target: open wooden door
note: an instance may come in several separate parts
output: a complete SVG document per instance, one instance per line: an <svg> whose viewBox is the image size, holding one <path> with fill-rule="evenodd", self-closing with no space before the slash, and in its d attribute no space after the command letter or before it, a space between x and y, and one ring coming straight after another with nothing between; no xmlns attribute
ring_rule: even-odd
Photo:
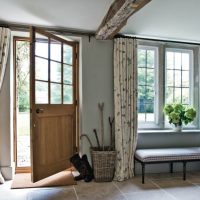
<svg viewBox="0 0 200 200"><path fill-rule="evenodd" d="M76 150L76 131L77 93L77 57L78 43L65 40L61 38L36 28L31 28L31 35L31 96L31 149L32 181L35 182L63 170L67 169L70 165L69 159Z"/></svg>

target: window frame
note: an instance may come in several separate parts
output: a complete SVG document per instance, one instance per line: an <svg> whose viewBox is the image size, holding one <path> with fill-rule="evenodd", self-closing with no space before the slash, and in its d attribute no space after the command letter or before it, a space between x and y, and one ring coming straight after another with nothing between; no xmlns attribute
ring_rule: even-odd
<svg viewBox="0 0 200 200"><path fill-rule="evenodd" d="M167 54L166 54L168 50L174 53L177 52L184 53L188 53L190 58L189 63L189 67L192 66L192 68L188 70L189 72L189 90L190 88L189 95L189 104L192 105L194 104L193 99L194 99L192 93L193 95L193 89L194 85L192 81L192 79L194 75L193 73L194 69L194 65L193 58L194 60L193 51L188 49L186 50L187 49L173 48L165 48L165 60L167 60ZM166 99L166 95L167 79L167 62L165 62L165 84L164 82L165 86L165 98L163 99ZM180 71L185 71L181 69L180 69ZM184 88L182 86L182 84L180 88ZM172 70L177 70L175 69L169 69ZM172 86L175 88L176 88L176 86Z"/></svg>
<svg viewBox="0 0 200 200"><path fill-rule="evenodd" d="M154 46L144 45L138 45L137 51L138 49L145 50L153 50L155 52L154 63L155 67L154 65L154 77L157 77L155 78L154 87L154 92L155 98L158 91L158 85L156 81L158 76L158 47ZM153 126L157 127L156 126L154 122L140 122L143 124L144 128L148 128ZM158 101L157 103L158 99L156 97L154 100L154 113L155 113L158 111ZM158 122L157 115L155 114L154 117L154 121ZM140 125L140 123L138 120L138 125Z"/></svg>
<svg viewBox="0 0 200 200"><path fill-rule="evenodd" d="M138 123L138 130L160 130L171 129L171 126L165 123L165 117L162 110L165 104L166 90L166 62L165 64L166 56L166 49L179 50L188 52L192 52L192 61L190 60L192 63L193 68L189 70L190 76L190 89L191 105L194 106L197 112L197 116L194 121L190 126L184 127L184 129L199 129L200 125L199 118L199 109L200 101L199 103L200 95L199 89L200 87L200 80L199 82L200 74L199 76L200 69L199 71L200 63L200 56L199 58L200 47L199 45L185 44L180 43L172 42L155 41L138 39L137 42L137 51L141 46L151 48L153 47L158 49L157 56L157 64L158 68L157 73L156 79L157 77L157 93L155 93L155 102L157 102L157 104L155 112L155 118L156 118L155 122L149 123L139 123L139 120Z"/></svg>

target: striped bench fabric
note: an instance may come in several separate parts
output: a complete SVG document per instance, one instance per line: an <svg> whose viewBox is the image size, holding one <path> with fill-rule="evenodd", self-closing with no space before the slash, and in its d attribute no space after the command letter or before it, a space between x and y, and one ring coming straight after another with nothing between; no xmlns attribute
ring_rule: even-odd
<svg viewBox="0 0 200 200"><path fill-rule="evenodd" d="M172 174L173 172L173 162L183 162L183 180L186 180L186 164L187 162L196 161L200 161L200 147L185 147L183 148L171 148L151 149L137 149L135 153L135 160L139 161L141 163L142 167L142 183L144 183L145 169L145 164L162 163L170 163L170 170Z"/></svg>

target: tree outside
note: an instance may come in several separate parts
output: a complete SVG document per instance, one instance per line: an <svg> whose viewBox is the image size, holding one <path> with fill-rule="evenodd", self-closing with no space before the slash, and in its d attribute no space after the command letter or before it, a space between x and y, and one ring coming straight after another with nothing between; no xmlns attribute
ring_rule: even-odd
<svg viewBox="0 0 200 200"><path fill-rule="evenodd" d="M16 44L16 83L17 95L16 93L17 101L17 107L19 110L19 112L29 112L30 106L30 102L29 97L30 93L29 90L30 82L29 84L30 68L26 66L28 66L30 65L29 54L29 50L30 50L28 41L17 41Z"/></svg>

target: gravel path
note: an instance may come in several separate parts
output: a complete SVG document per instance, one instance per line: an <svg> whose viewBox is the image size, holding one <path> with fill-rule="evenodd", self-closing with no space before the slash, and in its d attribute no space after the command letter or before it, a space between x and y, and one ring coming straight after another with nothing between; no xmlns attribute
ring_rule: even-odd
<svg viewBox="0 0 200 200"><path fill-rule="evenodd" d="M18 145L17 154L17 166L20 167L25 167L30 166L30 136L18 136L17 141Z"/></svg>

